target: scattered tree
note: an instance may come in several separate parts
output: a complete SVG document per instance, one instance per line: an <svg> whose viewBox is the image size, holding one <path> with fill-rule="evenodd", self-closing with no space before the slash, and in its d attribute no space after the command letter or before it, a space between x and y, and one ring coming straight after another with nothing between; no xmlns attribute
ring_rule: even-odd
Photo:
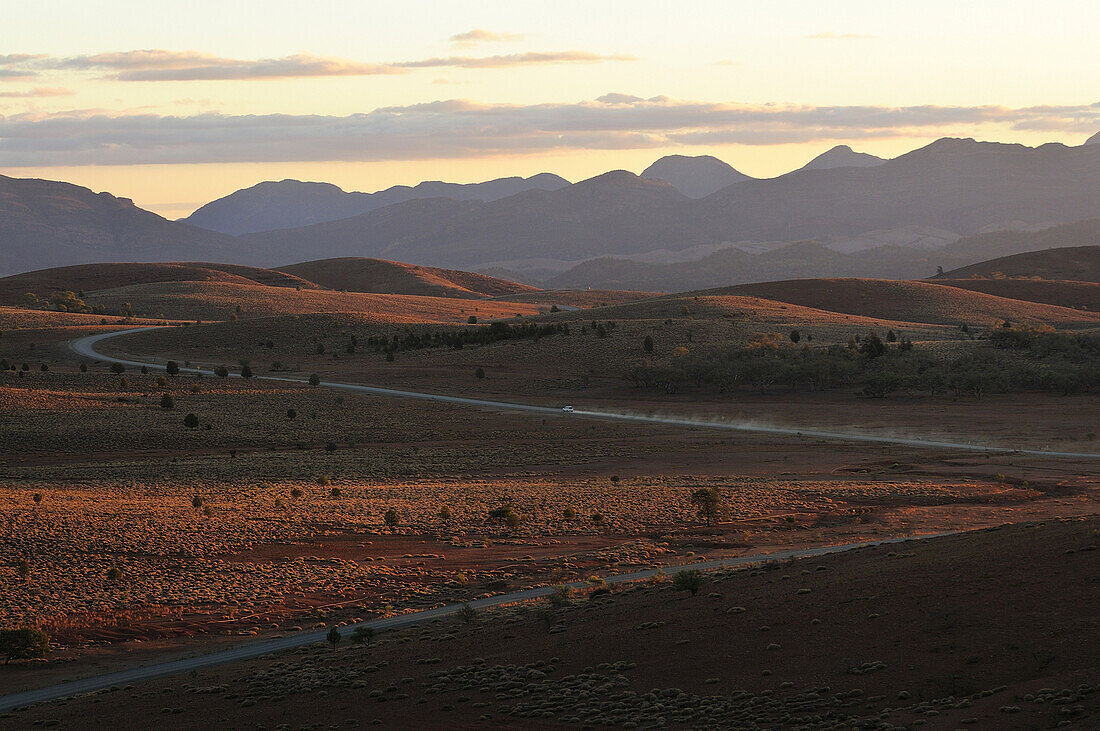
<svg viewBox="0 0 1100 731"><path fill-rule="evenodd" d="M116 567L111 567L107 572L106 576L109 582L118 582L122 577L122 571Z"/></svg>
<svg viewBox="0 0 1100 731"><path fill-rule="evenodd" d="M467 603L464 603L459 612L460 617L465 623L470 624L476 622L478 618L478 614L477 610Z"/></svg>
<svg viewBox="0 0 1100 731"><path fill-rule="evenodd" d="M468 324L476 324L478 321L477 317L474 315L470 315L467 320Z"/></svg>
<svg viewBox="0 0 1100 731"><path fill-rule="evenodd" d="M188 413L184 419L184 424L187 428L192 429L197 428L199 424L199 420L197 416L193 413Z"/></svg>
<svg viewBox="0 0 1100 731"><path fill-rule="evenodd" d="M115 362L110 365L109 369L111 373L117 374L121 374L125 372L125 366L121 363Z"/></svg>
<svg viewBox="0 0 1100 731"><path fill-rule="evenodd" d="M690 499L692 504L696 509L698 517L708 525L712 524L718 516L720 508L720 497L717 491L712 488L700 488L692 493Z"/></svg>
<svg viewBox="0 0 1100 731"><path fill-rule="evenodd" d="M160 406L165 409L173 409L175 405L173 397L170 393L164 393L160 401Z"/></svg>
<svg viewBox="0 0 1100 731"><path fill-rule="evenodd" d="M216 366L214 370L215 375L221 378L229 378L229 369L225 366Z"/></svg>
<svg viewBox="0 0 1100 731"><path fill-rule="evenodd" d="M799 330L795 329L790 332L789 337L792 343L797 344L801 339L801 335Z"/></svg>
<svg viewBox="0 0 1100 731"><path fill-rule="evenodd" d="M192 499L191 503L194 508L199 508L203 505L203 501L200 495L195 494Z"/></svg>
<svg viewBox="0 0 1100 731"><path fill-rule="evenodd" d="M318 374L314 373L310 375L308 381L309 385L314 386L318 386L320 383L320 379Z"/></svg>
<svg viewBox="0 0 1100 731"><path fill-rule="evenodd" d="M249 379L253 377L253 372L249 365L245 364L241 370L241 377L245 379Z"/></svg>
<svg viewBox="0 0 1100 731"><path fill-rule="evenodd" d="M28 659L45 657L49 650L49 636L43 631L36 628L21 628L0 630L0 654L5 655L5 666L13 659Z"/></svg>
<svg viewBox="0 0 1100 731"><path fill-rule="evenodd" d="M449 521L452 517L452 511L448 506L444 505L440 509L438 513L439 518L444 521Z"/></svg>
<svg viewBox="0 0 1100 731"><path fill-rule="evenodd" d="M87 373L88 369L87 364L82 362L79 366L79 371L82 373Z"/></svg>
<svg viewBox="0 0 1100 731"><path fill-rule="evenodd" d="M295 408L288 408L286 412L286 418L292 420L296 418L298 414Z"/></svg>
<svg viewBox="0 0 1100 731"><path fill-rule="evenodd" d="M43 497L43 493L37 492L33 494L32 498L35 504L41 504Z"/></svg>
<svg viewBox="0 0 1100 731"><path fill-rule="evenodd" d="M342 637L338 628L334 626L329 631L326 637L327 640L332 646L333 651L335 651L337 644L341 641Z"/></svg>
<svg viewBox="0 0 1100 731"><path fill-rule="evenodd" d="M20 579L25 580L30 576L30 563L25 559L19 559L16 565L16 572Z"/></svg>
<svg viewBox="0 0 1100 731"><path fill-rule="evenodd" d="M647 334L643 341L643 349L646 354L652 354L654 349L654 342L652 336L648 335Z"/></svg>
<svg viewBox="0 0 1100 731"><path fill-rule="evenodd" d="M357 626L352 633L352 641L358 644L370 644L373 640L376 633L373 628L366 626Z"/></svg>
<svg viewBox="0 0 1100 731"><path fill-rule="evenodd" d="M399 517L397 511L391 507L385 513L383 517L384 523L391 530L397 527L399 521Z"/></svg>
<svg viewBox="0 0 1100 731"><path fill-rule="evenodd" d="M478 367L475 372L475 377L480 380L485 378L485 372L483 367Z"/></svg>
<svg viewBox="0 0 1100 731"><path fill-rule="evenodd" d="M565 508L563 512L563 519L570 521L576 519L577 515L576 511L571 508Z"/></svg>

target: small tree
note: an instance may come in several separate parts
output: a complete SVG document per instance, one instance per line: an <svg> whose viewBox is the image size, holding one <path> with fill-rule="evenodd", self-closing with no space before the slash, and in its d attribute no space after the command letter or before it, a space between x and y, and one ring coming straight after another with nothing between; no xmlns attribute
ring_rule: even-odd
<svg viewBox="0 0 1100 731"><path fill-rule="evenodd" d="M464 603L459 612L460 617L465 623L470 624L476 622L478 618L478 614L477 610L467 603Z"/></svg>
<svg viewBox="0 0 1100 731"><path fill-rule="evenodd" d="M37 492L32 495L32 499L36 505L41 503L43 499L43 493Z"/></svg>
<svg viewBox="0 0 1100 731"><path fill-rule="evenodd" d="M246 364L242 367L241 372L241 377L247 379L253 378L253 372L249 365Z"/></svg>
<svg viewBox="0 0 1100 731"><path fill-rule="evenodd" d="M521 521L521 517L513 511L511 511L505 516L504 521L506 527L513 530L518 527Z"/></svg>
<svg viewBox="0 0 1100 731"><path fill-rule="evenodd" d="M13 659L27 659L45 657L49 650L49 636L43 631L36 628L22 628L18 629L0 630L0 654L5 655L5 666Z"/></svg>
<svg viewBox="0 0 1100 731"><path fill-rule="evenodd" d="M193 413L188 413L184 419L184 424L187 428L192 429L197 428L199 424L199 420L197 416Z"/></svg>
<svg viewBox="0 0 1100 731"><path fill-rule="evenodd" d="M370 644L373 640L376 633L373 628L366 626L359 626L354 629L352 633L352 641L358 644Z"/></svg>
<svg viewBox="0 0 1100 731"><path fill-rule="evenodd" d="M470 315L467 320L468 324L476 324L478 321L477 317L474 315Z"/></svg>
<svg viewBox="0 0 1100 731"><path fill-rule="evenodd" d="M169 360L166 365L166 373L170 376L176 376L180 371L179 366L177 362L173 360Z"/></svg>
<svg viewBox="0 0 1100 731"><path fill-rule="evenodd" d="M438 513L439 518L444 521L449 521L452 517L452 511L448 506L444 505L440 509Z"/></svg>
<svg viewBox="0 0 1100 731"><path fill-rule="evenodd" d="M696 509L698 517L709 525L711 525L717 517L720 509L720 497L717 491L712 488L700 488L692 493L690 499L692 504Z"/></svg>
<svg viewBox="0 0 1100 731"><path fill-rule="evenodd" d="M16 572L20 579L25 580L30 576L30 563L25 559L19 559L16 565Z"/></svg>
<svg viewBox="0 0 1100 731"><path fill-rule="evenodd" d="M295 408L288 408L286 412L286 418L292 420L296 418L298 414Z"/></svg>
<svg viewBox="0 0 1100 731"><path fill-rule="evenodd" d="M194 508L198 508L202 506L203 502L202 498L197 494L195 494L192 499L192 505Z"/></svg>
<svg viewBox="0 0 1100 731"><path fill-rule="evenodd" d="M485 372L482 367L478 367L475 372L475 377L480 380L485 378Z"/></svg>
<svg viewBox="0 0 1100 731"><path fill-rule="evenodd" d="M891 328L886 335L886 342L893 343L897 341L897 335Z"/></svg>
<svg viewBox="0 0 1100 731"><path fill-rule="evenodd" d="M563 518L568 521L576 519L577 515L576 511L571 508L565 508L563 511Z"/></svg>
<svg viewBox="0 0 1100 731"><path fill-rule="evenodd" d="M801 339L801 335L798 329L793 329L789 335L791 342L797 344Z"/></svg>
<svg viewBox="0 0 1100 731"><path fill-rule="evenodd" d="M654 342L652 336L648 335L643 339L643 349L646 354L652 354L654 349Z"/></svg>
<svg viewBox="0 0 1100 731"><path fill-rule="evenodd" d="M308 382L310 386L318 386L320 383L320 379L318 374L314 373L309 376Z"/></svg>
<svg viewBox="0 0 1100 731"><path fill-rule="evenodd" d="M603 525L604 521L604 516L598 512L594 512L591 516L591 521L594 525L598 527Z"/></svg>
<svg viewBox="0 0 1100 731"><path fill-rule="evenodd" d="M160 401L160 406L165 409L173 409L175 405L172 395L168 393L164 393Z"/></svg>
<svg viewBox="0 0 1100 731"><path fill-rule="evenodd" d="M399 521L399 517L396 510L391 507L385 513L383 517L384 523L391 530L397 527Z"/></svg>
<svg viewBox="0 0 1100 731"><path fill-rule="evenodd" d="M673 585L678 590L685 591L689 591L692 596L696 595L702 586L704 580L702 572L696 569L678 571L673 578Z"/></svg>
<svg viewBox="0 0 1100 731"><path fill-rule="evenodd" d="M79 366L79 371L82 373L87 373L88 367L87 369L87 364L82 362Z"/></svg>
<svg viewBox="0 0 1100 731"><path fill-rule="evenodd" d="M106 576L109 582L118 582L122 577L122 571L116 567L111 567L107 572Z"/></svg>
<svg viewBox="0 0 1100 731"><path fill-rule="evenodd" d="M326 639L332 646L333 651L335 651L337 644L341 641L342 637L337 627L333 626L327 634Z"/></svg>
<svg viewBox="0 0 1100 731"><path fill-rule="evenodd" d="M111 364L109 369L111 373L117 374L121 374L125 372L125 366L121 363L116 362Z"/></svg>

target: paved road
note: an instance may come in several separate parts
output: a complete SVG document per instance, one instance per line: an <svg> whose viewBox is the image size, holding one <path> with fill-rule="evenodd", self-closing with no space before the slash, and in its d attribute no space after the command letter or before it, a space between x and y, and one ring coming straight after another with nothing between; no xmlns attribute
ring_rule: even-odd
<svg viewBox="0 0 1100 731"><path fill-rule="evenodd" d="M1068 459L1100 460L1100 453L1084 453L1064 451L1029 449L1016 449L975 444L894 436L884 436L816 429L807 429L718 420L695 419L686 417L649 415L599 410L576 409L571 415L599 419L790 436L851 442L900 445L919 448L956 450L1000 454L1019 454ZM469 398L329 381L322 381L319 385L327 388L392 397L411 398L486 408L562 416L562 409L521 403ZM124 359L100 354L94 346L109 338L159 328L155 327L144 327L95 335L71 341L70 346L79 355L86 358L138 367L163 370L166 365ZM254 376L259 379L298 384L308 383L305 378L269 376ZM180 367L180 371L213 375L212 370Z"/></svg>
<svg viewBox="0 0 1100 731"><path fill-rule="evenodd" d="M37 703L124 685L245 660L281 651L325 641L329 629L319 629L271 639L250 641L237 647L168 662L152 664L0 697L0 713ZM729 568L762 561L809 557L837 553L863 547L913 541L954 534L941 533L917 538L905 537L809 549L793 550L695 563L669 569L690 568L704 570ZM462 610L463 604L452 604L430 609L348 625L339 630L347 637L358 627L368 627L378 631L410 626L453 615ZM556 590L554 586L544 586L470 601L468 605L476 610L528 601L547 596ZM651 579L663 570L655 568L605 577L607 584L619 584ZM588 584L582 581L566 584L572 589L580 589Z"/></svg>

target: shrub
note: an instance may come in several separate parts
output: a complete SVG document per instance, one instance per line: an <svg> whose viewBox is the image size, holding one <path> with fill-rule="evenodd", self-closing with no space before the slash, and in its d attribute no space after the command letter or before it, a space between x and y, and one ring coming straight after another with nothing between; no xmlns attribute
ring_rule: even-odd
<svg viewBox="0 0 1100 731"><path fill-rule="evenodd" d="M548 599L551 605L558 608L568 605L572 592L571 588L565 585L555 586L552 592L548 595Z"/></svg>
<svg viewBox="0 0 1100 731"><path fill-rule="evenodd" d="M520 515L514 512L510 512L505 516L504 521L505 525L510 529L514 529L518 527L521 520Z"/></svg>
<svg viewBox="0 0 1100 731"><path fill-rule="evenodd" d="M36 505L41 503L43 499L43 494L39 492L33 493L32 500Z"/></svg>
<svg viewBox="0 0 1100 731"><path fill-rule="evenodd" d="M140 370L141 374L146 375L150 372L147 366L143 365Z"/></svg>
<svg viewBox="0 0 1100 731"><path fill-rule="evenodd" d="M335 486L330 489L329 495L333 498L340 498L342 494L340 488Z"/></svg>
<svg viewBox="0 0 1100 731"><path fill-rule="evenodd" d="M82 362L79 366L79 371L82 373L87 373L88 369L87 364Z"/></svg>
<svg viewBox="0 0 1100 731"><path fill-rule="evenodd" d="M643 351L648 354L653 353L654 347L654 342L652 336L648 335L643 339Z"/></svg>
<svg viewBox="0 0 1100 731"><path fill-rule="evenodd" d="M399 517L396 510L391 507L385 513L383 517L384 524L391 529L397 527L399 521Z"/></svg>
<svg viewBox="0 0 1100 731"><path fill-rule="evenodd" d="M26 580L30 574L30 563L25 559L19 559L16 565L16 572L20 579Z"/></svg>
<svg viewBox="0 0 1100 731"><path fill-rule="evenodd" d="M198 417L193 413L188 413L185 417L183 422L186 427L190 429L194 429L198 427L199 423Z"/></svg>
<svg viewBox="0 0 1100 731"><path fill-rule="evenodd" d="M566 508L563 512L563 518L570 521L575 519L578 516L575 510L571 508Z"/></svg>
<svg viewBox="0 0 1100 731"><path fill-rule="evenodd" d="M797 344L801 339L801 335L799 330L795 329L790 332L789 337L792 343Z"/></svg>
<svg viewBox="0 0 1100 731"><path fill-rule="evenodd" d="M478 367L475 372L475 377L478 379L485 379L485 372L482 367Z"/></svg>
<svg viewBox="0 0 1100 731"><path fill-rule="evenodd" d="M603 525L605 519L603 515L598 512L594 512L590 517L591 522L596 526L600 526Z"/></svg>
<svg viewBox="0 0 1100 731"><path fill-rule="evenodd" d="M291 488L290 495L294 498L298 498L300 497L305 493L299 488Z"/></svg>
<svg viewBox="0 0 1100 731"><path fill-rule="evenodd" d="M476 324L478 321L477 317L474 315L470 315L467 320L468 324Z"/></svg>
<svg viewBox="0 0 1100 731"><path fill-rule="evenodd" d="M462 620L468 624L477 621L478 617L478 613L476 609L471 606L468 603L464 603L459 611L459 615Z"/></svg>
<svg viewBox="0 0 1100 731"><path fill-rule="evenodd" d="M310 386L318 386L320 383L320 379L318 374L314 373L309 376L308 382Z"/></svg>
<svg viewBox="0 0 1100 731"><path fill-rule="evenodd" d="M452 517L452 511L448 506L444 505L440 509L438 513L439 518L444 521L449 521Z"/></svg>
<svg viewBox="0 0 1100 731"><path fill-rule="evenodd" d="M218 366L214 368L214 374L221 378L229 378L229 369L225 366Z"/></svg>
<svg viewBox="0 0 1100 731"><path fill-rule="evenodd" d="M376 633L373 628L365 626L360 626L353 629L351 640L357 644L370 644L373 640Z"/></svg>
<svg viewBox="0 0 1100 731"><path fill-rule="evenodd" d="M160 401L160 406L165 409L173 409L175 405L172 395L168 393L164 393Z"/></svg>
<svg viewBox="0 0 1100 731"><path fill-rule="evenodd" d="M115 582L119 581L122 577L122 571L116 567L111 567L107 572L106 576L108 581Z"/></svg>
<svg viewBox="0 0 1100 731"><path fill-rule="evenodd" d="M695 596L703 585L704 579L702 572L696 569L678 571L673 578L673 586L678 590L685 591L689 591L692 596Z"/></svg>
<svg viewBox="0 0 1100 731"><path fill-rule="evenodd" d="M198 508L202 506L203 502L202 498L197 494L193 496L191 503L193 508Z"/></svg>
<svg viewBox="0 0 1100 731"><path fill-rule="evenodd" d="M0 629L0 654L5 655L5 665L13 659L27 659L45 657L49 650L49 636L43 631L36 628Z"/></svg>
<svg viewBox="0 0 1100 731"><path fill-rule="evenodd" d="M114 362L110 365L109 369L111 373L117 374L121 374L125 372L125 366L121 363ZM25 368L23 369L27 370L27 369L24 363Z"/></svg>
<svg viewBox="0 0 1100 731"><path fill-rule="evenodd" d="M178 363L174 360L169 360L166 365L166 372L169 376L173 376L177 375L180 371Z"/></svg>
<svg viewBox="0 0 1100 731"><path fill-rule="evenodd" d="M48 372L49 371L49 367L46 363L42 363L40 366L40 371L44 372Z"/></svg>
<svg viewBox="0 0 1100 731"><path fill-rule="evenodd" d="M286 418L292 420L296 418L298 414L294 408L288 408L286 412Z"/></svg>
<svg viewBox="0 0 1100 731"><path fill-rule="evenodd" d="M241 372L241 377L247 379L253 378L253 372L249 365L246 364L242 367Z"/></svg>

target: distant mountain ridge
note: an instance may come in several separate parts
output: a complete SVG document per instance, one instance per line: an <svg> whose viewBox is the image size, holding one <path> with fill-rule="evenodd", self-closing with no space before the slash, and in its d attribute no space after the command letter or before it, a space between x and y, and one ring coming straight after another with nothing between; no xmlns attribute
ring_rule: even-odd
<svg viewBox="0 0 1100 731"><path fill-rule="evenodd" d="M819 170L843 167L872 167L883 164L886 160L867 153L857 152L847 145L838 145L819 155L803 166L800 170Z"/></svg>
<svg viewBox="0 0 1100 731"><path fill-rule="evenodd" d="M641 177L668 183L689 198L702 198L733 183L754 179L713 156L706 155L698 156L669 155L658 159L641 173Z"/></svg>
<svg viewBox="0 0 1100 731"><path fill-rule="evenodd" d="M458 200L492 201L530 190L553 190L570 185L567 180L549 173L542 173L528 178L514 177L500 178L480 183L462 184L426 181L414 186L395 186L375 193L347 192L333 184L292 180L262 182L206 204L182 221L193 225L233 236L264 231L299 227L350 217L409 200L442 197Z"/></svg>

